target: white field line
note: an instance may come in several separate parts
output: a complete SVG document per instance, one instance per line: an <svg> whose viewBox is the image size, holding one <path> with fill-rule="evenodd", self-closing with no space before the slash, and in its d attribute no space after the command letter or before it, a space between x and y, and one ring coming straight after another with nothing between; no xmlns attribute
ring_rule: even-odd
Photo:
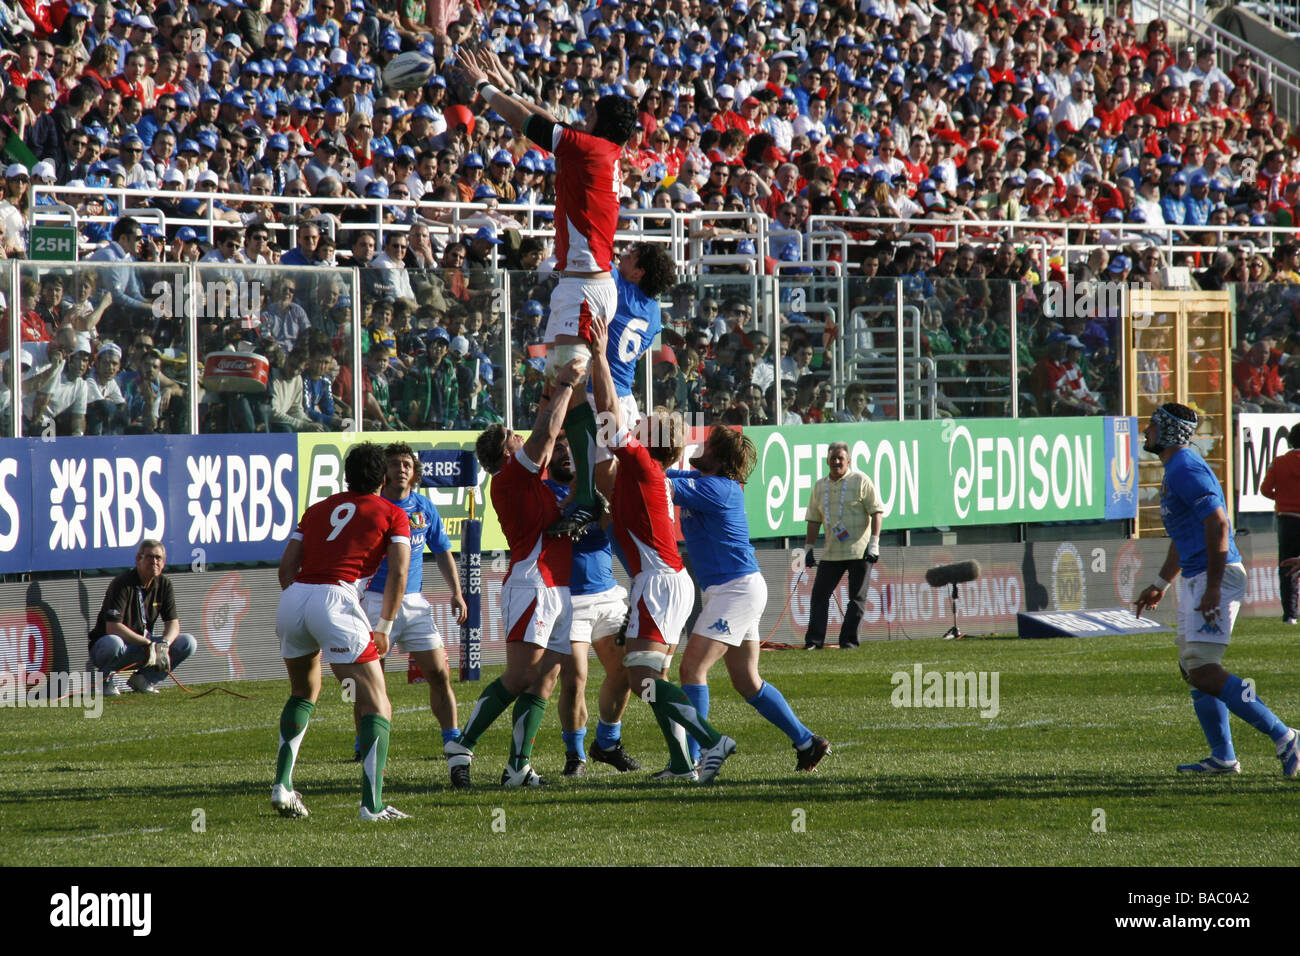
<svg viewBox="0 0 1300 956"><path fill-rule="evenodd" d="M116 738L93 741L75 741L34 748L0 751L0 756L13 756L57 751L76 748L107 746L114 746L125 743L138 742L157 739L156 736L136 736L138 737ZM211 735L265 729L268 724L261 723L254 725L196 730L173 729L168 731L168 737ZM313 723L323 723L331 725L344 722L342 717L313 718ZM428 706L394 709L393 714L424 712Z"/></svg>

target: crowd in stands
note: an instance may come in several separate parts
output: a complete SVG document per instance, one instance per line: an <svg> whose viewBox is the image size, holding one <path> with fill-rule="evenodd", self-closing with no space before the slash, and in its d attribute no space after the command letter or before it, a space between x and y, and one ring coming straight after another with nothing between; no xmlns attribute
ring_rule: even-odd
<svg viewBox="0 0 1300 956"><path fill-rule="evenodd" d="M1180 266L1203 288L1239 287L1237 390L1243 407L1289 407L1300 386L1287 360L1300 346L1296 242L1226 243L1239 226L1295 226L1300 198L1300 139L1275 108L1256 62L1171 33L1160 19L1137 25L1125 0L1105 16L1077 11L1074 0L778 2L493 0L472 4L378 0L115 0L97 3L0 1L0 122L6 124L0 248L10 258L29 255L28 193L33 183L74 188L57 198L77 206L81 268L24 268L19 300L24 428L33 433L189 431L183 364L221 351L258 355L271 368L264 392L204 390L198 429L217 432L378 428L476 428L502 417L507 404L525 421L540 394L539 345L549 302L554 159L510 129L457 79L455 53L462 44L491 44L524 92L562 121L582 123L600 96L618 92L638 101L641 130L622 158L625 228L648 235L667 229L652 211L745 213L766 223L766 249L749 221L693 219L689 236L704 255L752 256L750 264L707 266L676 291L650 370L657 399L709 418L756 425L892 417L892 399L861 381L828 381L837 328L813 310L754 315L754 301L705 280L801 262L812 216L847 232L848 309L904 299L921 316L921 349L945 374L939 414L1096 414L1117 408L1117 313L1074 318L1049 309L1044 282L1161 282ZM149 291L195 261L232 287L257 286L255 314L201 318L195 356L186 355L183 321ZM409 92L384 88L384 64L405 50L421 50L437 64L427 85ZM1010 354L1024 374L1019 409L1009 408ZM6 325L0 412L13 400ZM880 350L897 344L884 320L869 332ZM362 354L352 359L354 299L360 312ZM353 364L362 380L363 408L351 408ZM1014 343L1006 319L1014 299L1020 320Z"/></svg>

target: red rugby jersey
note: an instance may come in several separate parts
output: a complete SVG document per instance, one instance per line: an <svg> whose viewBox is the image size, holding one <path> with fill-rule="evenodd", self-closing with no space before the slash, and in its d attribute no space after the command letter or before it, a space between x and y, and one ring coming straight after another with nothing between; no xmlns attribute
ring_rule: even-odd
<svg viewBox="0 0 1300 956"><path fill-rule="evenodd" d="M668 480L663 470L651 457L647 449L634 438L628 437L625 444L613 449L619 463L611 508L612 528L627 560L630 574L659 570L677 571L683 568L673 520L673 505Z"/></svg>
<svg viewBox="0 0 1300 956"><path fill-rule="evenodd" d="M331 496L307 509L291 537L303 541L302 563L294 581L311 584L353 583L374 575L392 542L410 543L410 526L408 517L403 509L379 495L344 492Z"/></svg>
<svg viewBox="0 0 1300 956"><path fill-rule="evenodd" d="M506 539L511 558L508 573L503 586L565 587L569 586L572 561L572 540L567 537L547 537L545 530L562 517L555 494L543 483L540 470L521 449L509 457L501 470L492 477L490 488L491 500Z"/></svg>

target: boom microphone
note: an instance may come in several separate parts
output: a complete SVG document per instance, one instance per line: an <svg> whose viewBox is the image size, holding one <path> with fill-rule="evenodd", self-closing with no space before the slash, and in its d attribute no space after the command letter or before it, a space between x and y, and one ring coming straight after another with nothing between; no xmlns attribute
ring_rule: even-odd
<svg viewBox="0 0 1300 956"><path fill-rule="evenodd" d="M979 578L981 574L981 568L979 562L974 560L969 560L952 564L938 566L926 571L925 576L927 583L933 588L940 588L950 584L958 584L968 582Z"/></svg>

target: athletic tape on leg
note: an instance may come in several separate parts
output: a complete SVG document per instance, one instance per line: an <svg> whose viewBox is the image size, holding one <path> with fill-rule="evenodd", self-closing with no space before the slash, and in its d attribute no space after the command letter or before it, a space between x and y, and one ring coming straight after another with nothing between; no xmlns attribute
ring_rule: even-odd
<svg viewBox="0 0 1300 956"><path fill-rule="evenodd" d="M629 668L636 667L646 667L657 673L662 673L669 663L670 659L668 654L651 650L645 650L626 653L624 661L625 667Z"/></svg>

